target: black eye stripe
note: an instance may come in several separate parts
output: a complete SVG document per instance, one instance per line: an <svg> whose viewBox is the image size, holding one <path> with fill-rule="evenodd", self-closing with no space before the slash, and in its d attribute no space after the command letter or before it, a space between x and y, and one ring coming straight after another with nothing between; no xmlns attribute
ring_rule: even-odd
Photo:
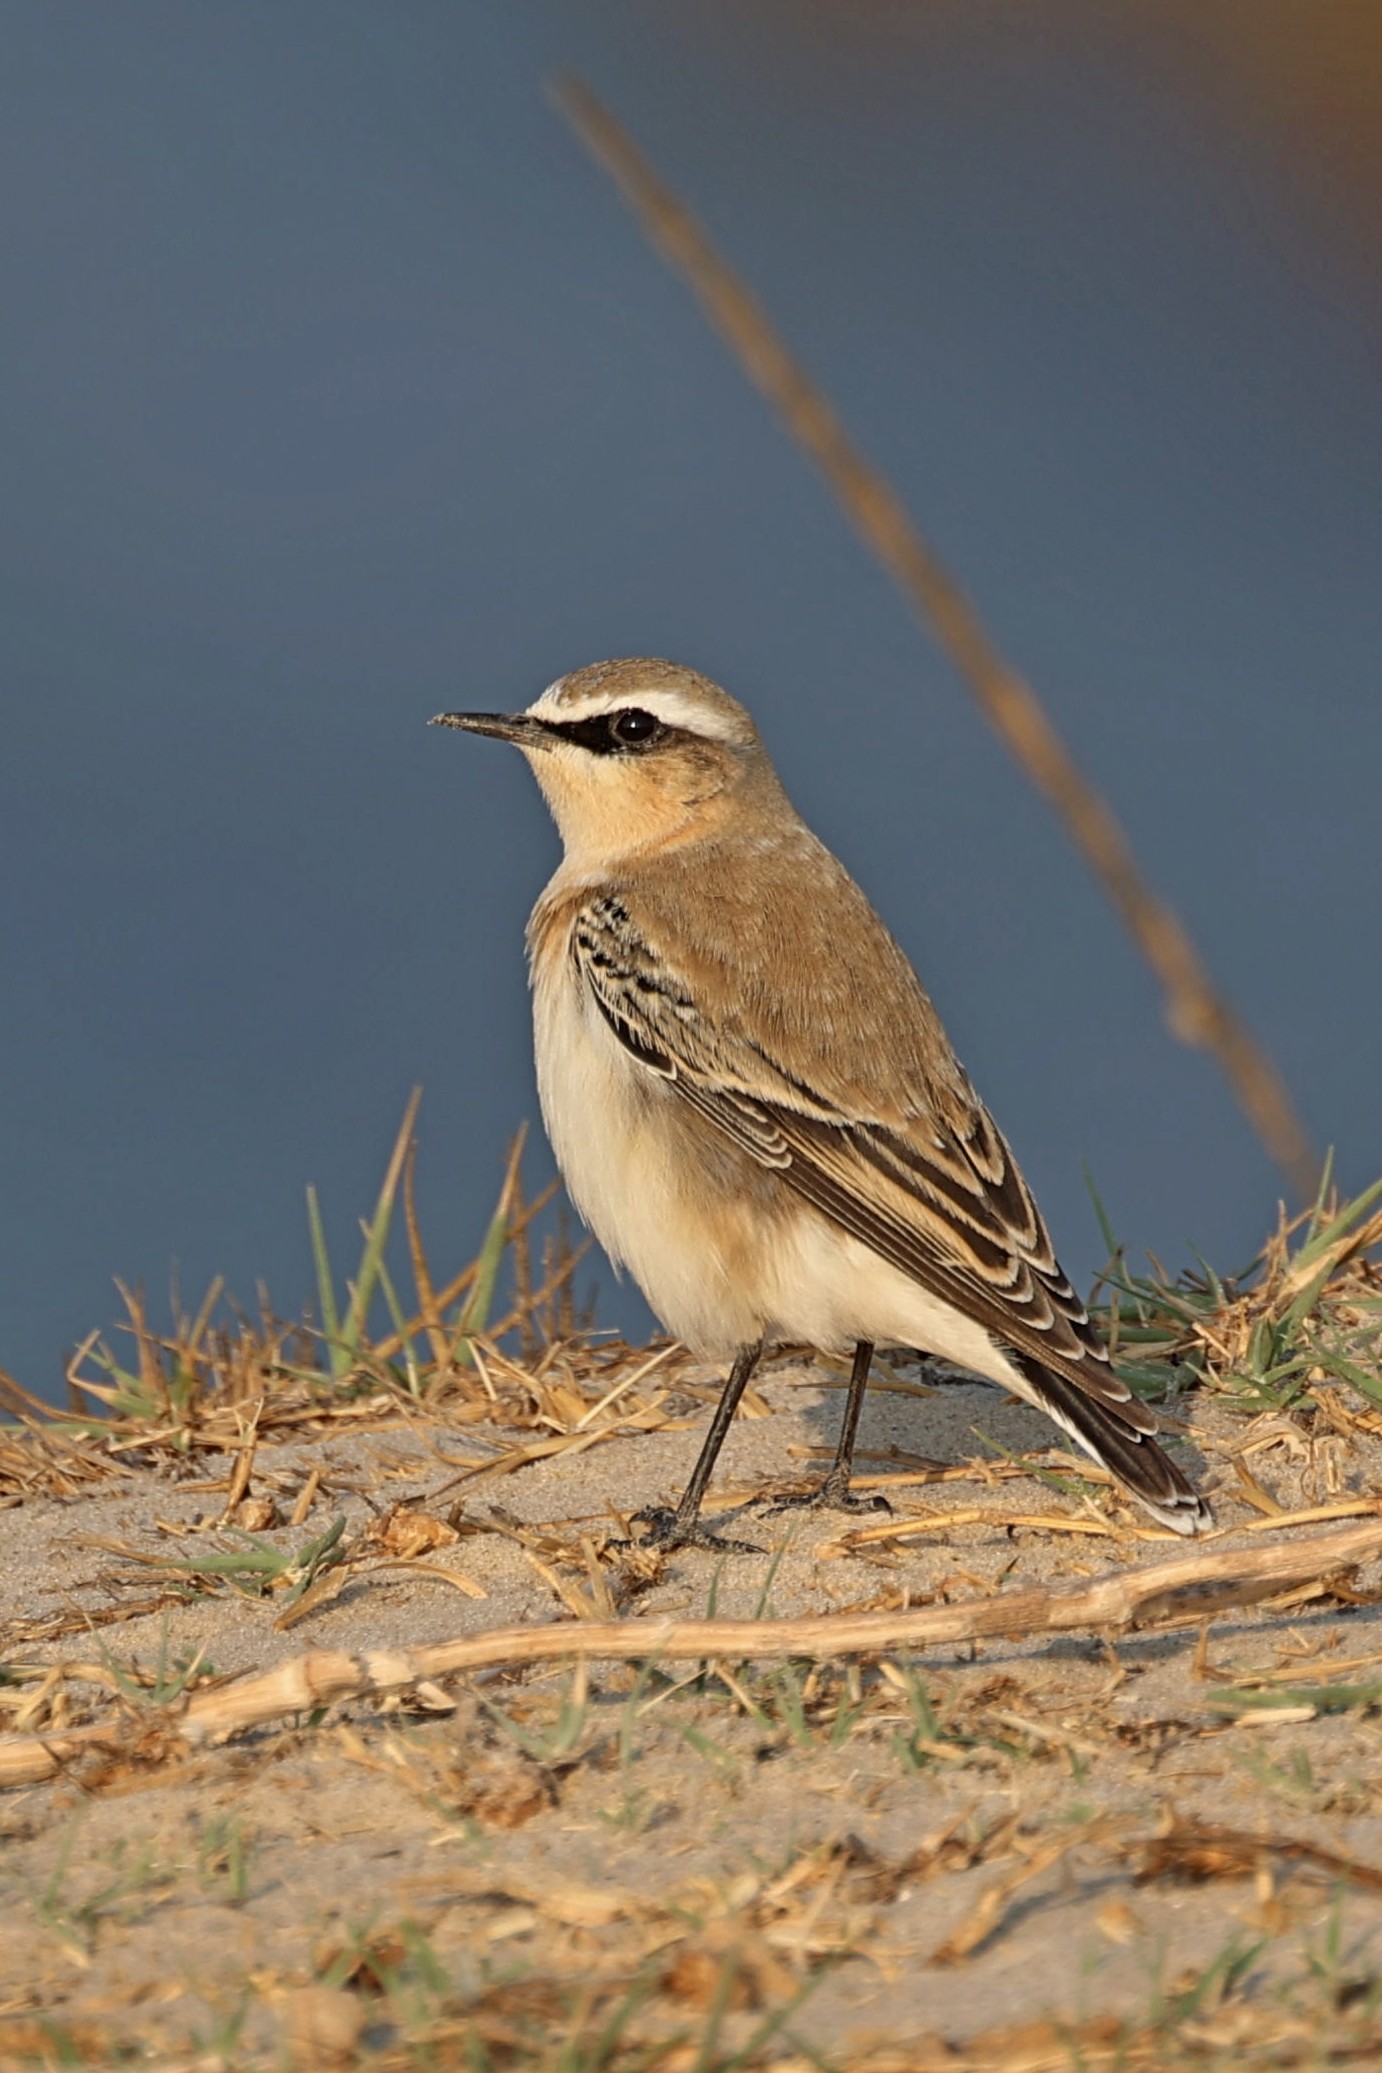
<svg viewBox="0 0 1382 2073"><path fill-rule="evenodd" d="M634 754L660 745L675 731L641 708L621 708L615 711L575 720L545 722L548 731L594 754ZM620 722L651 720L650 730L645 734L635 733L632 739L618 731Z"/></svg>

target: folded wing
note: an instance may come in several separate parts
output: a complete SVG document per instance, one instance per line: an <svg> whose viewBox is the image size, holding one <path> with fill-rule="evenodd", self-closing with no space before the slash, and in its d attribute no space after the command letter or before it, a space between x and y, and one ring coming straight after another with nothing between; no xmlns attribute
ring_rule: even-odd
<svg viewBox="0 0 1382 2073"><path fill-rule="evenodd" d="M571 935L571 953L594 1002L629 1053L756 1162L774 1170L810 1205L938 1297L972 1317L1013 1349L1073 1383L1135 1434L1151 1433L1155 1421L1114 1372L1074 1289L1059 1267L1042 1218L1003 1138L959 1071L946 1086L964 1091L958 1106L885 1117L850 1111L841 1097L812 1084L798 1060L790 1072L762 1034L725 1015L702 1014L691 985L651 943L619 896L607 893L584 908Z"/></svg>

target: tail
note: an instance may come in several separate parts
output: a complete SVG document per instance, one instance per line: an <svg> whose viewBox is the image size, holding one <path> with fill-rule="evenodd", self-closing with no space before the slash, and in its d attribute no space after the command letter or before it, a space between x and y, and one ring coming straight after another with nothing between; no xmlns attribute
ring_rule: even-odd
<svg viewBox="0 0 1382 2073"><path fill-rule="evenodd" d="M1070 1380L1012 1349L1008 1355L1020 1368L1032 1402L1038 1405L1094 1460L1109 1471L1158 1522L1186 1536L1213 1526L1213 1515L1206 1501L1193 1489L1179 1468L1148 1434L1139 1431L1112 1408L1088 1394Z"/></svg>

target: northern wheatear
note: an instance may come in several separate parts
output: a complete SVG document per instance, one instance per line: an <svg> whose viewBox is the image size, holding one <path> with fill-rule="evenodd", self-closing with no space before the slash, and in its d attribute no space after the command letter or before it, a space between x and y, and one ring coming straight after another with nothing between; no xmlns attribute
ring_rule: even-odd
<svg viewBox="0 0 1382 2073"><path fill-rule="evenodd" d="M855 1355L835 1465L807 1501L858 1510L848 1479L872 1350L879 1343L925 1350L984 1376L1044 1411L1160 1521L1184 1534L1210 1523L1209 1509L1152 1437L1154 1418L1117 1375L1053 1250L1045 1225L1012 1154L956 1059L934 1008L903 954L858 887L792 809L748 713L706 677L659 659L601 662L560 679L523 713L438 715L436 723L501 737L524 751L556 820L566 853L528 924L538 1083L546 1127L573 1202L616 1264L627 1266L670 1333L705 1356L732 1356L731 1372L679 1507L644 1515L658 1545L723 1545L699 1521L700 1504L732 1416L765 1343L777 1339Z"/></svg>

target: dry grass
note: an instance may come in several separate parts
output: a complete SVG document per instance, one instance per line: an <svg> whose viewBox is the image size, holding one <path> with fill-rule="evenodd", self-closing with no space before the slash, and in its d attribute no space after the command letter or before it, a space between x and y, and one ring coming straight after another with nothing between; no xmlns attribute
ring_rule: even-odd
<svg viewBox="0 0 1382 2073"><path fill-rule="evenodd" d="M180 1312L166 1333L152 1325L143 1293L120 1286L127 1313L121 1333L130 1350L92 1331L68 1365L69 1409L58 1414L0 1370L0 1405L16 1422L0 1429L0 1505L43 1494L67 1497L156 1462L191 1466L199 1455L235 1455L239 1466L225 1481L227 1526L233 1523L250 1486L256 1449L283 1436L392 1429L401 1421L453 1428L496 1423L514 1436L503 1460L490 1447L474 1454L472 1471L499 1474L655 1417L682 1357L676 1348L633 1349L609 1334L596 1339L575 1306L572 1280L588 1246L571 1247L564 1222L546 1236L539 1261L533 1260L533 1224L555 1195L555 1183L528 1203L520 1181L521 1135L514 1145L495 1214L477 1258L439 1285L422 1242L413 1195L417 1095L409 1103L344 1304L339 1300L312 1191L308 1199L318 1270L318 1316L287 1323L268 1312L224 1314L222 1285L214 1283L194 1317ZM405 1315L385 1254L401 1194L414 1294ZM496 1316L496 1296L504 1264L513 1293L506 1309Z"/></svg>
<svg viewBox="0 0 1382 2073"><path fill-rule="evenodd" d="M126 1353L93 1331L68 1365L69 1410L57 1413L0 1370L0 1407L14 1422L0 1427L0 1506L44 1494L68 1497L158 1461L191 1465L199 1454L239 1457L225 1487L227 1525L248 1493L257 1446L273 1437L414 1423L498 1425L513 1437L499 1456L486 1445L454 1477L501 1474L630 1430L653 1430L672 1395L714 1396L675 1344L634 1349L578 1312L572 1285L587 1245L573 1248L564 1222L544 1238L540 1262L533 1259L533 1229L556 1184L528 1203L521 1182L521 1137L515 1141L496 1211L477 1257L440 1285L423 1244L414 1201L416 1094L408 1105L344 1305L338 1299L314 1200L309 1196L318 1272L318 1315L287 1323L268 1312L224 1314L222 1285L213 1283L195 1316L180 1311L166 1333L152 1325L143 1292L124 1289ZM1382 1339L1382 1278L1371 1256L1382 1240L1382 1181L1351 1203L1340 1203L1327 1170L1314 1205L1293 1218L1284 1209L1260 1258L1242 1275L1134 1273L1110 1230L1110 1261L1096 1281L1095 1304L1120 1367L1142 1394L1161 1398L1188 1381L1233 1394L1244 1408L1268 1413L1308 1408L1339 1433L1382 1431L1377 1355ZM405 1311L386 1260L390 1227L401 1195L414 1296ZM914 1473L861 1479L866 1486L953 1479L964 1470L921 1462ZM894 1373L873 1386L924 1395L926 1390ZM497 1294L505 1264L512 1295L498 1316Z"/></svg>
<svg viewBox="0 0 1382 2073"><path fill-rule="evenodd" d="M691 1624L680 1670L666 1614L640 1615L640 1600L669 1590L665 1559L628 1544L619 1517L534 1524L472 1494L695 1423L715 1387L678 1349L593 1338L575 1315L572 1250L557 1235L537 1257L516 1154L478 1258L450 1278L432 1269L413 1211L411 1107L352 1280L338 1298L322 1249L317 1318L219 1315L214 1298L161 1333L131 1294L124 1356L93 1336L72 1368L73 1406L54 1412L7 1382L0 1503L66 1502L75 1545L83 1506L104 1491L176 1487L210 1500L199 1531L172 1522L152 1545L95 1535L122 1583L106 1613L84 1605L5 1627L0 1699L11 1751L46 1744L62 1777L10 1805L10 1839L38 1883L4 1894L5 1920L85 1983L147 1933L158 1944L208 1893L247 1921L260 1903L256 1850L290 1883L301 1847L273 1841L264 1793L302 1766L307 1805L333 1781L372 1820L462 1852L440 1909L416 1875L413 1906L358 1914L275 1960L248 1961L208 2029L130 2016L149 1986L78 1995L49 1969L0 2003L0 2064L109 2062L241 2064L717 2069L763 2064L996 2069L1365 2065L1382 2050L1382 1977L1365 1940L1382 1888L1367 1751L1382 1681L1360 1564L1376 1538L1382 1361L1379 1192L1284 1219L1247 1275L1135 1275L1116 1247L1100 1284L1111 1336L1138 1387L1176 1407L1238 1523L1170 1565L1200 1575L1188 1639L1167 1643L1193 1697L1128 1714L1130 1659L1109 1647L1114 1592L1131 1605L1164 1551L1103 1478L1055 1448L942 1463L888 1449L860 1477L900 1507L880 1522L825 1531L810 1574L875 1577L872 1594L793 1623L764 1617L772 1567L752 1618ZM236 1693L201 1651L122 1661L100 1631L158 1608L250 1604L279 1631L321 1614L346 1587L438 1589L484 1623L483 1536L508 1544L561 1623L516 1630L509 1656L595 1653L593 1668L509 1667L489 1688L458 1666L476 1641L298 1699L295 1725L235 1729ZM1167 1951L1117 2009L1056 2019L842 2025L833 1982L982 1979L1072 1895L1111 1954L1148 1947L1154 1910L1207 1905L1233 1915L1197 1957ZM1035 1595L1087 1608L1099 1643L1090 1655L1048 1661L1041 1647L921 1668L908 1637L1015 1632L1033 1589L972 1568L997 1534L1021 1560L1074 1564L1087 1580ZM654 1829L692 1855L672 1876L571 1876L562 1837L594 1827L636 1854ZM763 1836L779 1833L767 1780L785 1808L835 1809L825 1832L783 1837L771 1860L706 1840L703 1805L751 1808ZM378 1467L368 1516L351 1527L329 1509L328 1447L364 1433ZM197 1804L236 1781L191 1858L141 1826L151 1805ZM1274 1608L1221 1644L1210 1578L1258 1573ZM894 1847L867 1812L904 1788L936 1815L928 1832ZM1214 1766L1252 1792L1244 1819L1186 1802ZM399 1502L387 1489L405 1443L433 1465L426 1490ZM116 1823L109 1843L72 1857L63 1807ZM878 1387L900 1405L933 1394L934 1382L894 1364ZM199 1754L188 1730L203 1715L240 1741ZM692 1807L668 1811L690 1761L705 1781ZM931 1607L906 1581L931 1550ZM400 1205L403 1260L393 1281L387 1238ZM798 1634L784 1660L768 1661L775 1626ZM1316 1738L1284 1753L1279 1729Z"/></svg>

